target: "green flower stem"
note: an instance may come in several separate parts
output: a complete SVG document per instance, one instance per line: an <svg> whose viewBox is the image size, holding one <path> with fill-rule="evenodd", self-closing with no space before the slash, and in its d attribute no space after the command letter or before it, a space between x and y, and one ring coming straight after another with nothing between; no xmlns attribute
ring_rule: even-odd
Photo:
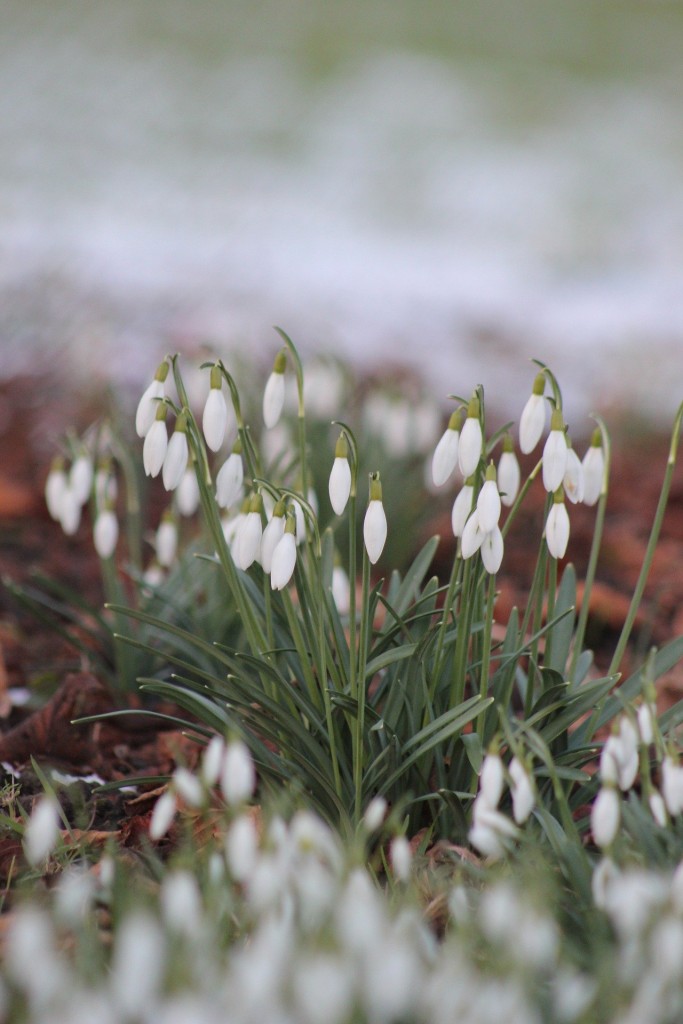
<svg viewBox="0 0 683 1024"><path fill-rule="evenodd" d="M575 681L576 666L582 650L589 613L590 603L590 596L595 577L604 527L611 461L611 444L609 434L602 420L596 417L602 433L602 444L604 456L604 467L603 482L596 512L596 517L590 553L585 578L582 602L576 628L569 670L569 680Z"/></svg>
<svg viewBox="0 0 683 1024"><path fill-rule="evenodd" d="M548 560L548 578L547 599L546 622L551 622L555 613L555 605L557 593L557 575L558 567L556 558L551 556ZM552 643L554 630L550 629L546 635L544 657L544 665L550 665L552 657Z"/></svg>
<svg viewBox="0 0 683 1024"><path fill-rule="evenodd" d="M349 638L349 687L351 699L357 699L357 664L356 635L357 622L356 611L356 587L357 565L356 536L356 526L357 504L355 479L352 474L352 485L348 508L349 522Z"/></svg>
<svg viewBox="0 0 683 1024"><path fill-rule="evenodd" d="M133 567L138 573L142 573L142 524L139 476L136 464L132 459L129 447L121 442L116 433L116 460L122 469L124 480L126 515L126 533L128 553L128 557Z"/></svg>
<svg viewBox="0 0 683 1024"><path fill-rule="evenodd" d="M442 615L438 630L432 673L432 682L430 686L430 699L433 701L438 680L440 679L443 668L445 638L451 618L455 621L454 607L453 607L458 585L461 581L463 562L460 552L460 546L459 541L457 548L450 575L449 583L442 610Z"/></svg>
<svg viewBox="0 0 683 1024"><path fill-rule="evenodd" d="M480 682L480 694L483 700L487 695L489 682L492 638L492 633L494 617L494 607L496 592L496 574L490 574L488 580L486 606L484 616L484 630ZM480 736L483 737L486 724L486 715L480 715L477 724L477 730Z"/></svg>
<svg viewBox="0 0 683 1024"><path fill-rule="evenodd" d="M116 611L113 611L114 620L112 630L112 634L114 638L113 648L115 664L115 676L118 690L122 693L131 692L135 683L134 658L134 653L130 645L119 641L116 637L124 632L126 619ZM114 558L100 559L105 605L125 606L125 596L117 570Z"/></svg>
<svg viewBox="0 0 683 1024"><path fill-rule="evenodd" d="M311 700L318 709L322 709L322 705L320 689L316 683L315 677L311 663L311 647L306 641L290 595L286 587L281 593L288 624L297 654L303 677Z"/></svg>
<svg viewBox="0 0 683 1024"><path fill-rule="evenodd" d="M466 662L471 630L474 601L474 594L471 593L473 576L471 567L472 559L467 559L464 563L463 577L458 610L453 674L451 683L450 706L455 707L464 701L466 678Z"/></svg>
<svg viewBox="0 0 683 1024"><path fill-rule="evenodd" d="M670 449L663 483L644 559L625 622L608 671L609 676L618 671L643 595L659 536L669 496L677 455L679 437L683 415L683 402L677 411L671 438Z"/></svg>
<svg viewBox="0 0 683 1024"><path fill-rule="evenodd" d="M362 790L364 754L364 727L366 696L367 689L365 676L366 672L368 641L372 626L369 620L369 599L370 563L365 549L363 555L361 613L358 658L357 697L357 712L355 726L354 761L355 805L355 817L358 822L362 814Z"/></svg>
<svg viewBox="0 0 683 1024"><path fill-rule="evenodd" d="M285 331L276 326L275 329L282 339L293 359L297 383L298 401L298 433L300 468L303 495L307 498L308 494L308 474L304 395L304 381L303 368L299 354L294 344Z"/></svg>

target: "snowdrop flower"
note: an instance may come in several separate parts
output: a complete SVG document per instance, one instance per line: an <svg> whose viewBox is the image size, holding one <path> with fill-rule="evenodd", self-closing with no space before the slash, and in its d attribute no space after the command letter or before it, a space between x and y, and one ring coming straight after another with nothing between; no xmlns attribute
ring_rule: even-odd
<svg viewBox="0 0 683 1024"><path fill-rule="evenodd" d="M68 479L65 471L63 457L57 456L52 462L45 486L45 498L49 513L54 520L59 521L61 517L61 506L64 493L68 486Z"/></svg>
<svg viewBox="0 0 683 1024"><path fill-rule="evenodd" d="M156 533L155 544L156 554L159 565L165 568L170 567L175 559L178 540L178 534L177 527L172 512L167 511L163 515L159 526Z"/></svg>
<svg viewBox="0 0 683 1024"><path fill-rule="evenodd" d="M605 462L602 444L601 430L597 427L593 434L590 446L584 456L582 463L584 478L584 495L583 500L586 505L596 505L602 491L605 468Z"/></svg>
<svg viewBox="0 0 683 1024"><path fill-rule="evenodd" d="M151 817L149 829L150 838L154 841L160 840L168 831L174 819L177 809L177 799L175 793L170 790L166 790L156 802Z"/></svg>
<svg viewBox="0 0 683 1024"><path fill-rule="evenodd" d="M143 462L146 475L156 477L162 469L168 446L168 439L165 422L166 414L166 405L160 402L157 406L155 419L146 434L143 447Z"/></svg>
<svg viewBox="0 0 683 1024"><path fill-rule="evenodd" d="M521 470L514 449L512 437L506 433L503 443L503 450L498 465L497 475L498 481L498 488L502 504L509 508L514 502L519 490L521 479Z"/></svg>
<svg viewBox="0 0 683 1024"><path fill-rule="evenodd" d="M608 782L600 790L591 808L591 829L594 841L602 849L611 846L616 837L620 821L620 798L616 788Z"/></svg>
<svg viewBox="0 0 683 1024"><path fill-rule="evenodd" d="M190 938L197 935L200 929L202 912L202 900L196 876L189 870L174 869L166 873L161 886L160 905L164 922L172 932Z"/></svg>
<svg viewBox="0 0 683 1024"><path fill-rule="evenodd" d="M189 464L185 470L176 490L176 501L179 512L184 516L188 517L193 515L196 512L200 502L200 492L195 468L193 464Z"/></svg>
<svg viewBox="0 0 683 1024"><path fill-rule="evenodd" d="M675 761L671 755L666 755L662 763L662 793L668 813L673 817L679 815L683 809L683 768Z"/></svg>
<svg viewBox="0 0 683 1024"><path fill-rule="evenodd" d="M101 559L109 559L113 554L117 544L119 532L118 521L115 512L110 508L105 508L98 513L94 524L93 537L96 551Z"/></svg>
<svg viewBox="0 0 683 1024"><path fill-rule="evenodd" d="M163 977L165 962L165 938L159 923L146 911L135 910L123 918L122 923L116 934L115 946L110 975L111 997L118 1010L115 1019L151 1019L154 1015L153 1011Z"/></svg>
<svg viewBox="0 0 683 1024"><path fill-rule="evenodd" d="M453 533L456 538L462 536L464 528L472 510L474 494L474 477L470 476L467 480L455 499L453 506L451 520Z"/></svg>
<svg viewBox="0 0 683 1024"><path fill-rule="evenodd" d="M204 782L207 786L212 786L216 784L220 777L225 750L225 742L221 736L216 735L212 737L205 749L202 761L201 775Z"/></svg>
<svg viewBox="0 0 683 1024"><path fill-rule="evenodd" d="M462 532L461 547L462 558L467 559L473 556L480 548L484 540L485 535L480 526L478 512L476 507L468 519Z"/></svg>
<svg viewBox="0 0 683 1024"><path fill-rule="evenodd" d="M286 364L286 350L284 349L278 353L271 373L266 384L263 401L263 417L266 428L270 429L274 427L280 418L283 409L285 398L285 382L284 375Z"/></svg>
<svg viewBox="0 0 683 1024"><path fill-rule="evenodd" d="M59 823L58 808L55 800L48 796L43 796L36 802L26 827L23 841L26 858L32 866L37 867L45 861L54 848L59 837Z"/></svg>
<svg viewBox="0 0 683 1024"><path fill-rule="evenodd" d="M477 468L482 454L483 446L483 438L480 421L480 403L477 396L473 395L469 402L466 419L460 435L458 449L458 460L461 472L464 478L471 476Z"/></svg>
<svg viewBox="0 0 683 1024"><path fill-rule="evenodd" d="M479 852L492 861L501 859L506 854L506 840L516 838L518 834L516 826L507 817L478 797L475 801L473 809L473 824L468 834L468 840Z"/></svg>
<svg viewBox="0 0 683 1024"><path fill-rule="evenodd" d="M487 806L493 808L497 807L501 798L504 782L504 769L500 755L495 751L490 751L486 756L482 764L479 781L479 799Z"/></svg>
<svg viewBox="0 0 683 1024"><path fill-rule="evenodd" d="M222 792L225 799L230 806L235 806L249 800L255 790L256 782L256 776L253 762L249 749L242 740L233 740L226 745L220 782Z"/></svg>
<svg viewBox="0 0 683 1024"><path fill-rule="evenodd" d="M567 467L568 449L562 412L560 409L554 409L551 419L551 429L543 449L542 468L543 486L548 493L555 493L562 484Z"/></svg>
<svg viewBox="0 0 683 1024"><path fill-rule="evenodd" d="M273 590L282 590L288 585L294 572L296 561L297 546L295 533L296 527L294 518L290 513L287 518L285 529L273 552L271 571L271 586Z"/></svg>
<svg viewBox="0 0 683 1024"><path fill-rule="evenodd" d="M547 518L545 530L546 541L550 555L557 559L563 558L568 544L570 526L568 514L564 503L562 489L555 491L554 501Z"/></svg>
<svg viewBox="0 0 683 1024"><path fill-rule="evenodd" d="M484 535L481 546L481 552L482 562L486 571L491 575L496 574L499 570L502 562L504 551L504 543L502 533L497 525L495 528Z"/></svg>
<svg viewBox="0 0 683 1024"><path fill-rule="evenodd" d="M666 827L668 823L668 819L665 802L660 792L653 788L649 795L648 800L649 807L654 821L662 828Z"/></svg>
<svg viewBox="0 0 683 1024"><path fill-rule="evenodd" d="M616 729L604 744L600 760L600 774L603 781L617 786L624 792L630 789L634 782L637 774L639 765L638 744L638 734L628 715L624 714L620 719Z"/></svg>
<svg viewBox="0 0 683 1024"><path fill-rule="evenodd" d="M178 766L173 773L173 784L178 795L191 807L200 807L204 800L204 789L199 778L186 768L182 766Z"/></svg>
<svg viewBox="0 0 683 1024"><path fill-rule="evenodd" d="M436 447L432 461L432 476L435 487L440 487L447 481L458 463L458 454L462 416L461 410L457 410L451 414L447 428L441 437Z"/></svg>
<svg viewBox="0 0 683 1024"><path fill-rule="evenodd" d="M485 481L479 493L477 501L477 507L479 526L483 533L488 534L497 527L501 511L501 500L497 484L495 467L492 462L487 468Z"/></svg>
<svg viewBox="0 0 683 1024"><path fill-rule="evenodd" d="M187 414L183 410L177 418L174 432L167 446L162 469L162 477L164 488L168 491L175 490L181 482L188 464L189 454L187 435Z"/></svg>
<svg viewBox="0 0 683 1024"><path fill-rule="evenodd" d="M377 831L382 825L386 816L388 807L386 799L383 796L377 795L369 802L363 815L363 824L366 830L371 833Z"/></svg>
<svg viewBox="0 0 683 1024"><path fill-rule="evenodd" d="M241 454L242 450L241 440L238 438L235 442L231 453L219 471L216 480L216 499L220 508L230 508L240 499L244 480L244 468Z"/></svg>
<svg viewBox="0 0 683 1024"><path fill-rule="evenodd" d="M567 452L567 460L565 472L562 483L564 488L565 493L571 502L575 504L583 501L584 491L584 481L583 466L574 449L569 444Z"/></svg>
<svg viewBox="0 0 683 1024"><path fill-rule="evenodd" d="M350 495L352 482L351 471L348 459L348 444L343 432L337 441L335 451L335 457L329 479L329 492L330 502L336 515L341 516L343 513Z"/></svg>
<svg viewBox="0 0 683 1024"><path fill-rule="evenodd" d="M262 522L263 502L260 494L256 494L250 499L249 510L240 528L239 534L237 538L237 556L235 560L237 564L245 572L259 556L263 532Z"/></svg>
<svg viewBox="0 0 683 1024"><path fill-rule="evenodd" d="M80 505L84 505L87 501L90 495L94 476L92 462L89 456L86 452L82 452L76 458L71 467L69 475L69 486L73 493L76 500Z"/></svg>
<svg viewBox="0 0 683 1024"><path fill-rule="evenodd" d="M159 403L165 397L165 382L168 374L169 364L165 359L157 368L154 379L144 392L138 404L135 422L136 432L140 438L146 437L155 420Z"/></svg>
<svg viewBox="0 0 683 1024"><path fill-rule="evenodd" d="M228 419L228 410L225 398L222 392L222 375L220 367L217 363L211 369L209 394L204 407L202 423L204 436L208 447L215 452L219 451L225 436Z"/></svg>
<svg viewBox="0 0 683 1024"><path fill-rule="evenodd" d="M387 533L387 522L382 501L382 488L379 473L372 473L370 477L370 484L369 501L364 520L364 541L368 557L371 563L376 564L380 557L386 541Z"/></svg>
<svg viewBox="0 0 683 1024"><path fill-rule="evenodd" d="M285 510L286 504L284 499L280 499L275 505L272 515L263 532L261 543L260 560L263 569L266 574L270 574L272 567L272 561L274 550L285 532Z"/></svg>
<svg viewBox="0 0 683 1024"><path fill-rule="evenodd" d="M655 703L645 699L638 708L637 715L638 726L642 743L648 746L654 742L655 734L655 725L657 716Z"/></svg>
<svg viewBox="0 0 683 1024"><path fill-rule="evenodd" d="M393 837L390 846L390 858L393 871L396 878L402 882L409 880L412 860L412 853L409 841L405 836L401 835Z"/></svg>
<svg viewBox="0 0 683 1024"><path fill-rule="evenodd" d="M250 815L242 814L231 825L226 836L225 849L227 862L232 876L236 881L243 883L248 879L254 868L258 854L258 836L253 819Z"/></svg>
<svg viewBox="0 0 683 1024"><path fill-rule="evenodd" d="M60 523L64 532L68 536L73 536L77 531L80 524L82 507L76 495L71 487L67 485L62 494L60 508Z"/></svg>
<svg viewBox="0 0 683 1024"><path fill-rule="evenodd" d="M332 579L331 584L332 596L340 615L347 615L350 609L350 582L347 574L341 565L334 565L332 573Z"/></svg>
<svg viewBox="0 0 683 1024"><path fill-rule="evenodd" d="M515 757L510 761L509 770L512 781L511 789L513 804L513 815L515 822L519 825L523 824L528 818L535 804L535 795L530 773L528 769L519 758Z"/></svg>
<svg viewBox="0 0 683 1024"><path fill-rule="evenodd" d="M532 389L532 393L526 403L520 419L519 436L520 448L523 454L528 454L536 447L543 433L546 420L546 402L544 397L545 385L545 375L541 371L536 376Z"/></svg>

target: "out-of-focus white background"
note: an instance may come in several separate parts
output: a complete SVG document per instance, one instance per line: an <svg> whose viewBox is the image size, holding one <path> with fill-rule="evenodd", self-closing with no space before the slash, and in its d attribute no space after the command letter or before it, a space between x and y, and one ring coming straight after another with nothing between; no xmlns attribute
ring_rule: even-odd
<svg viewBox="0 0 683 1024"><path fill-rule="evenodd" d="M38 359L141 383L164 351L205 340L227 354L236 346L269 363L278 345L271 324L283 325L306 353L331 349L368 368L399 359L426 372L439 399L482 382L498 406L519 410L532 380L531 356L546 359L557 370L576 415L598 408L634 406L666 421L683 395L683 4L636 0L510 0L115 0L3 0L0 51L0 373L9 374Z"/></svg>

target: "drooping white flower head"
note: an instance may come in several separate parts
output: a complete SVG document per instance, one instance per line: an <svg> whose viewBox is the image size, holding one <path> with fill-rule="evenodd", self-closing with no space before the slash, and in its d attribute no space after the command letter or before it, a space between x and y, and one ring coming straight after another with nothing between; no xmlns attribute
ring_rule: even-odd
<svg viewBox="0 0 683 1024"><path fill-rule="evenodd" d="M491 861L495 861L504 857L507 851L507 841L516 838L518 834L517 828L513 822L503 814L483 800L480 794L474 802L473 811L473 824L468 834L468 840L477 850Z"/></svg>
<svg viewBox="0 0 683 1024"><path fill-rule="evenodd" d="M284 349L278 353L271 373L266 384L263 401L263 417L266 428L271 429L276 425L280 418L284 406L285 396L285 381L284 376L286 364L286 350Z"/></svg>
<svg viewBox="0 0 683 1024"><path fill-rule="evenodd" d="M164 488L168 491L175 490L179 485L187 468L189 457L189 453L187 437L187 415L183 410L177 418L173 434L168 444L162 467L162 477Z"/></svg>
<svg viewBox="0 0 683 1024"><path fill-rule="evenodd" d="M554 558L559 559L564 557L568 543L570 528L569 517L564 502L561 488L555 492L554 501L547 518L545 530L546 540L549 552Z"/></svg>
<svg viewBox="0 0 683 1024"><path fill-rule="evenodd" d="M458 463L458 454L462 416L461 410L456 410L451 414L447 428L441 437L435 449L432 461L432 476L435 487L440 487L448 480Z"/></svg>
<svg viewBox="0 0 683 1024"><path fill-rule="evenodd" d="M143 447L143 462L146 475L156 477L162 469L168 446L168 438L165 421L166 417L166 406L163 402L157 405L155 419L146 434Z"/></svg>
<svg viewBox="0 0 683 1024"><path fill-rule="evenodd" d="M668 819L665 802L660 792L654 788L649 795L648 800L649 805L652 816L655 822L662 828L666 827L668 823Z"/></svg>
<svg viewBox="0 0 683 1024"><path fill-rule="evenodd" d="M456 497L453 506L451 520L453 533L456 538L462 536L465 525L472 511L474 494L474 477L469 477Z"/></svg>
<svg viewBox="0 0 683 1024"><path fill-rule="evenodd" d="M683 811L683 767L668 753L662 761L662 793L668 813L674 818Z"/></svg>
<svg viewBox="0 0 683 1024"><path fill-rule="evenodd" d="M230 508L241 499L244 476L244 467L241 453L242 447L239 437L235 442L231 453L219 471L216 480L216 499L220 508Z"/></svg>
<svg viewBox="0 0 683 1024"><path fill-rule="evenodd" d="M35 804L25 830L23 841L26 858L32 866L39 866L45 861L54 848L59 837L59 822L58 807L55 800L49 796L42 796Z"/></svg>
<svg viewBox="0 0 683 1024"><path fill-rule="evenodd" d="M480 403L477 396L473 395L468 405L467 416L459 438L458 453L459 467L464 478L471 476L476 470L482 455L483 447L483 438L480 420Z"/></svg>
<svg viewBox="0 0 683 1024"><path fill-rule="evenodd" d="M603 488L603 481L605 470L605 462L602 444L601 430L597 427L593 434L590 446L585 455L582 463L584 479L584 491L583 502L587 505L593 505L597 503Z"/></svg>
<svg viewBox="0 0 683 1024"><path fill-rule="evenodd" d="M208 447L215 452L219 451L224 439L228 421L228 410L225 398L222 391L222 373L219 365L215 365L211 370L209 394L206 401L203 412L202 426L205 439Z"/></svg>
<svg viewBox="0 0 683 1024"><path fill-rule="evenodd" d="M495 466L491 463L487 468L485 481L479 493L477 501L477 509L479 521L479 526L483 533L487 534L494 530L498 525L501 512L501 500L498 488Z"/></svg>
<svg viewBox="0 0 683 1024"><path fill-rule="evenodd" d="M193 464L188 464L176 490L176 501L179 512L184 516L188 517L191 516L196 512L200 502L200 491L196 471Z"/></svg>
<svg viewBox="0 0 683 1024"><path fill-rule="evenodd" d="M535 793L531 775L528 769L518 757L513 757L509 766L509 771L512 781L511 789L513 804L513 815L515 822L519 825L523 824L529 817L535 805Z"/></svg>
<svg viewBox="0 0 683 1024"><path fill-rule="evenodd" d="M78 454L71 467L69 475L69 486L80 505L84 505L88 500L93 485L94 475L92 460L87 452L83 451Z"/></svg>
<svg viewBox="0 0 683 1024"><path fill-rule="evenodd" d="M519 490L521 479L521 473L520 466L514 451L514 445L511 435L506 434L503 443L503 450L498 465L497 475L498 479L498 487L502 504L509 508L514 502Z"/></svg>
<svg viewBox="0 0 683 1024"><path fill-rule="evenodd" d="M555 493L562 484L567 467L568 449L562 412L560 409L554 409L551 419L551 429L543 449L542 468L543 486L548 493Z"/></svg>
<svg viewBox="0 0 683 1024"><path fill-rule="evenodd" d="M382 795L377 795L368 804L363 815L363 825L368 832L375 832L381 827L385 819L387 813L388 807L386 799Z"/></svg>
<svg viewBox="0 0 683 1024"><path fill-rule="evenodd" d="M410 844L405 835L398 835L391 840L390 847L390 855L391 865L395 876L399 881L406 882L410 877L412 861L412 852Z"/></svg>
<svg viewBox="0 0 683 1024"><path fill-rule="evenodd" d="M497 808L502 795L504 783L504 772L503 763L497 750L492 750L486 755L482 764L479 781L479 799L490 808Z"/></svg>
<svg viewBox="0 0 683 1024"><path fill-rule="evenodd" d="M60 523L64 532L68 536L73 536L77 531L81 520L82 506L72 488L67 484L62 494L59 511L60 511Z"/></svg>
<svg viewBox="0 0 683 1024"><path fill-rule="evenodd" d="M370 480L370 488L369 501L364 520L364 541L369 560L372 564L376 564L380 557L386 541L388 527L382 500L382 490L379 473L372 473Z"/></svg>
<svg viewBox="0 0 683 1024"><path fill-rule="evenodd" d="M616 788L610 784L605 784L600 790L591 808L591 829L594 841L603 850L611 846L615 839L619 828L621 813L620 798Z"/></svg>
<svg viewBox="0 0 683 1024"><path fill-rule="evenodd" d="M232 740L226 746L220 782L223 795L229 805L234 806L248 801L254 792L256 784L256 774L250 751L244 742L240 740Z"/></svg>
<svg viewBox="0 0 683 1024"><path fill-rule="evenodd" d="M226 856L231 875L237 881L241 883L246 881L253 871L257 861L258 849L258 835L253 818L247 814L241 814L231 825L227 833L225 845Z"/></svg>
<svg viewBox="0 0 683 1024"><path fill-rule="evenodd" d="M342 431L336 444L334 461L329 479L329 492L330 502L336 515L342 516L350 495L352 482L351 470L348 459L348 443Z"/></svg>
<svg viewBox="0 0 683 1024"><path fill-rule="evenodd" d="M251 497L248 514L241 526L237 540L237 555L235 561L240 568L246 571L260 555L260 551L263 532L262 522L263 502L260 494L256 494Z"/></svg>
<svg viewBox="0 0 683 1024"><path fill-rule="evenodd" d="M159 565L165 568L170 567L175 559L178 540L178 532L176 523L171 511L167 511L163 515L156 533L155 542L156 554Z"/></svg>
<svg viewBox="0 0 683 1024"><path fill-rule="evenodd" d="M566 495L573 504L583 502L584 492L584 476L582 463L575 451L573 447L569 446L567 453L567 460L565 472L563 479L563 485Z"/></svg>
<svg viewBox="0 0 683 1024"><path fill-rule="evenodd" d="M201 770L202 778L207 786L212 786L216 784L220 777L225 750L225 742L221 736L216 735L211 738L204 751Z"/></svg>
<svg viewBox="0 0 683 1024"><path fill-rule="evenodd" d="M97 514L93 531L93 537L95 548L100 558L107 559L113 555L118 541L119 529L117 517L112 508L104 508Z"/></svg>
<svg viewBox="0 0 683 1024"><path fill-rule="evenodd" d="M544 431L546 420L546 402L544 397L545 385L545 375L541 371L535 378L531 394L525 405L520 419L519 434L520 451L524 454L528 454L536 447Z"/></svg>
<svg viewBox="0 0 683 1024"><path fill-rule="evenodd" d="M181 765L176 768L173 774L173 784L177 793L188 806L197 808L201 806L204 801L205 793L201 779L187 768Z"/></svg>
<svg viewBox="0 0 683 1024"><path fill-rule="evenodd" d="M481 546L481 556L484 567L489 574L493 575L499 571L502 562L504 551L504 540L500 529L497 525L495 528L484 535Z"/></svg>
<svg viewBox="0 0 683 1024"><path fill-rule="evenodd" d="M648 746L654 742L657 716L656 706L653 702L646 699L638 708L637 715L638 726L642 742Z"/></svg>
<svg viewBox="0 0 683 1024"><path fill-rule="evenodd" d="M471 557L481 548L485 535L480 526L478 510L475 507L465 524L462 534L461 545L461 553L463 558L467 559Z"/></svg>
<svg viewBox="0 0 683 1024"><path fill-rule="evenodd" d="M53 461L46 481L45 490L45 498L49 513L54 520L59 521L61 517L61 505L64 493L68 486L68 479L64 465L64 460L61 456L57 456Z"/></svg>
<svg viewBox="0 0 683 1024"><path fill-rule="evenodd" d="M296 528L295 517L288 515L284 532L274 549L272 557L271 576L271 586L273 590L282 590L288 585L294 572L296 563L297 545L295 532Z"/></svg>
<svg viewBox="0 0 683 1024"><path fill-rule="evenodd" d="M286 504L284 499L280 499L275 505L272 515L263 532L261 543L260 560L263 570L266 574L270 574L272 567L272 561L274 550L285 532L285 510Z"/></svg>
<svg viewBox="0 0 683 1024"><path fill-rule="evenodd" d="M340 615L347 615L350 609L350 583L348 575L341 565L334 565L332 573L331 589L333 599Z"/></svg>
<svg viewBox="0 0 683 1024"><path fill-rule="evenodd" d="M169 364L165 359L158 367L153 380L141 397L137 407L135 425L138 436L142 438L146 436L155 420L159 403L165 397L165 382L168 374Z"/></svg>

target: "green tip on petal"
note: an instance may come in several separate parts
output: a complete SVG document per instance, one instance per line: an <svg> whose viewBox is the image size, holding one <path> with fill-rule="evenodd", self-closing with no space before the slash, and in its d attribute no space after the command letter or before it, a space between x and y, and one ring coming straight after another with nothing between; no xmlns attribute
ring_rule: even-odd
<svg viewBox="0 0 683 1024"><path fill-rule="evenodd" d="M379 472L370 473L370 479L369 500L371 501L375 500L382 501L382 487Z"/></svg>
<svg viewBox="0 0 683 1024"><path fill-rule="evenodd" d="M341 458L348 459L348 444L344 433L342 432L337 440L335 448L335 458Z"/></svg>
<svg viewBox="0 0 683 1024"><path fill-rule="evenodd" d="M475 393L471 398L468 404L467 413L467 418L479 418L480 412L480 402L478 397Z"/></svg>
<svg viewBox="0 0 683 1024"><path fill-rule="evenodd" d="M156 370L154 379L163 383L166 379L168 375L169 370L169 366L168 362L164 359L159 365Z"/></svg>
<svg viewBox="0 0 683 1024"><path fill-rule="evenodd" d="M257 492L250 497L248 512L254 512L261 513L263 509L263 500L261 494Z"/></svg>
<svg viewBox="0 0 683 1024"><path fill-rule="evenodd" d="M287 350L283 348L275 358L273 366L273 373L284 374L286 367L286 358Z"/></svg>
<svg viewBox="0 0 683 1024"><path fill-rule="evenodd" d="M222 383L222 372L218 363L211 368L210 377L210 385L211 389L221 389Z"/></svg>
<svg viewBox="0 0 683 1024"><path fill-rule="evenodd" d="M448 425L448 429L456 431L460 431L462 424L463 415L462 414L462 408L454 411L451 415L449 419Z"/></svg>
<svg viewBox="0 0 683 1024"><path fill-rule="evenodd" d="M507 433L504 437L503 442L503 452L514 453L514 442L511 434Z"/></svg>
<svg viewBox="0 0 683 1024"><path fill-rule="evenodd" d="M543 372L539 372L535 377L532 389L532 393L535 395L542 396L545 391L545 375Z"/></svg>
<svg viewBox="0 0 683 1024"><path fill-rule="evenodd" d="M485 479L487 481L491 480L495 482L497 479L497 475L496 468L492 460L487 468Z"/></svg>
<svg viewBox="0 0 683 1024"><path fill-rule="evenodd" d="M550 427L551 431L557 431L564 432L565 427L563 414L561 409L555 408L552 414Z"/></svg>
<svg viewBox="0 0 683 1024"><path fill-rule="evenodd" d="M600 448L602 447L602 433L599 427L594 429L591 439L591 447Z"/></svg>

